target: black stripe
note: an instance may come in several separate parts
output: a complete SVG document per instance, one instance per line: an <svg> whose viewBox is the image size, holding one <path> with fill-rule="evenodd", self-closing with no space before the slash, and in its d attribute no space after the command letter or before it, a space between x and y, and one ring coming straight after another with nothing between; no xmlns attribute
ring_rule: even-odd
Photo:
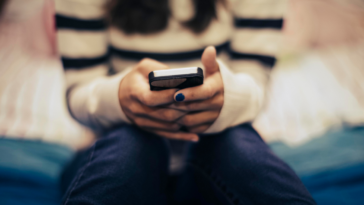
<svg viewBox="0 0 364 205"><path fill-rule="evenodd" d="M202 52L203 54L204 49L201 49L193 51L186 52L170 53L155 53L141 52L125 50L120 49L113 47L110 48L112 54L114 54L122 58L130 59L139 61L140 60L144 58L151 58L160 61L177 61L190 60L197 59L201 58ZM218 53L220 52L228 46L228 42L217 46L215 46Z"/></svg>
<svg viewBox="0 0 364 205"><path fill-rule="evenodd" d="M108 55L104 55L104 56L92 58L74 58L62 57L62 59L63 67L66 69L71 68L75 68L80 69L95 66L104 63L108 61Z"/></svg>
<svg viewBox="0 0 364 205"><path fill-rule="evenodd" d="M57 29L67 29L84 30L97 31L106 29L106 25L103 19L98 19L86 20L69 17L57 14L56 17L56 25Z"/></svg>
<svg viewBox="0 0 364 205"><path fill-rule="evenodd" d="M283 19L251 19L244 18L240 19L235 19L235 26L239 28L245 28L262 29L266 28L275 29L282 29L283 23Z"/></svg>
<svg viewBox="0 0 364 205"><path fill-rule="evenodd" d="M274 66L276 62L276 58L271 56L260 55L256 54L251 54L241 53L235 52L230 50L229 53L232 59L241 59L256 60L261 62L263 64L272 67Z"/></svg>

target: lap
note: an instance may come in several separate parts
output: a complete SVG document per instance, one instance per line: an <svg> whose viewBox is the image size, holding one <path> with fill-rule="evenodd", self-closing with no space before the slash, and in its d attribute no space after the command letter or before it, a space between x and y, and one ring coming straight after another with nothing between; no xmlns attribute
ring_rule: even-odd
<svg viewBox="0 0 364 205"><path fill-rule="evenodd" d="M127 204L144 204L147 200L162 204L165 188L160 184L167 183L168 167L168 151L165 140L156 136L143 131L133 126L126 125L113 131L96 141L92 147L81 153L80 159L76 163L76 173L72 176L72 180L62 201L66 204L77 204L81 203L100 204L119 204L121 200ZM70 169L75 166L71 164ZM159 187L153 185L161 185Z"/></svg>
<svg viewBox="0 0 364 205"><path fill-rule="evenodd" d="M200 142L196 144L191 145L188 159L186 165L186 170L181 178L182 179L177 190L177 197L182 190L189 190L194 189L194 193L186 198L186 195L179 200L190 197L197 192L204 195L205 201L208 197L212 201L220 200L224 204L281 204L285 203L296 204L304 203L309 204L313 203L312 198L295 173L281 160L272 152L259 135L249 124L234 127L218 134L201 136ZM219 199L215 198L219 195Z"/></svg>
<svg viewBox="0 0 364 205"><path fill-rule="evenodd" d="M99 140L88 150L84 153L81 162L64 198L66 204L75 204L84 202L95 204L118 204L121 200L125 204L154 204L164 204L168 194L175 205L179 202L207 204L270 204L274 203L307 204L313 204L312 199L307 191L293 171L282 161L274 155L255 130L249 125L242 125L227 130L218 134L201 136L199 143L191 143L184 172L178 176L175 185L170 187L167 194L168 168L169 151L165 139L143 131L133 126L124 126L111 132Z"/></svg>

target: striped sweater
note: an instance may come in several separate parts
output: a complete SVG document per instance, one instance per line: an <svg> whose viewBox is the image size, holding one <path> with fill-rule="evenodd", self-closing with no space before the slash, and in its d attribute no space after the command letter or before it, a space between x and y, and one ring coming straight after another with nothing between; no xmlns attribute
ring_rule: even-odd
<svg viewBox="0 0 364 205"><path fill-rule="evenodd" d="M195 66L202 66L200 59L203 50L206 46L213 45L217 48L220 70L224 85L224 104L219 116L206 133L219 132L229 127L252 121L260 110L264 102L265 90L270 71L276 62L275 55L279 50L283 18L286 8L286 0L230 0L227 7L218 4L217 11L217 19L212 21L206 30L200 34L196 34L182 26L180 22L185 18L184 14L193 9L188 2L184 4L177 0L170 0L172 14L168 22L167 28L158 33L149 35L135 34L126 34L120 30L104 23L104 6L105 0L56 0L56 18L58 41L58 49L61 56L67 79L67 85L69 89L68 100L70 110L74 117L81 123L97 130L111 127L121 123L130 123L120 107L118 97L118 87L121 80L141 59L147 57L163 62L171 68Z"/></svg>

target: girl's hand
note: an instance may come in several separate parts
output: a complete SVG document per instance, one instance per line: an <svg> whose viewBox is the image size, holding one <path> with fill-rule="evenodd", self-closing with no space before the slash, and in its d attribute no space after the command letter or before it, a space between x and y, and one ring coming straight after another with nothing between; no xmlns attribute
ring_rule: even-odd
<svg viewBox="0 0 364 205"><path fill-rule="evenodd" d="M168 69L167 66L157 61L149 59L143 59L131 72L124 77L120 84L119 91L119 102L126 116L135 124L141 128L149 131L161 136L168 138L194 141L198 141L198 137L196 134L179 132L181 126L175 122L185 115L186 111L169 108L165 106L174 103L174 95L177 89L172 89L160 91L151 91L148 81L148 75L151 71L164 69Z"/></svg>
<svg viewBox="0 0 364 205"><path fill-rule="evenodd" d="M171 108L186 112L189 113L177 120L178 124L186 127L189 132L194 133L201 133L208 129L217 118L219 115L224 102L224 88L218 64L216 60L216 51L214 47L210 46L205 49L201 59L205 69L205 75L204 84L199 86L184 89L180 90L174 94L175 103L169 106Z"/></svg>

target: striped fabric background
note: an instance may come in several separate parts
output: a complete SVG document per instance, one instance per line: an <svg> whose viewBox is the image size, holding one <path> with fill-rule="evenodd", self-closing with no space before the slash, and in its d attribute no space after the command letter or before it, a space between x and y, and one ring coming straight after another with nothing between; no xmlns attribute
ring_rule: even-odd
<svg viewBox="0 0 364 205"><path fill-rule="evenodd" d="M92 140L94 136L89 130L79 125L69 114L66 104L65 93L66 89L64 72L60 61L54 53L55 43L54 38L52 42L53 33L47 33L48 27L52 28L53 22L47 23L44 19L52 19L54 9L52 1L46 0L29 1L31 4L19 8L18 4L28 4L20 0L10 1L8 13L17 16L19 12L26 16L23 18L13 18L9 17L6 21L0 22L0 124L0 136L22 139L44 140L48 142L65 144L73 148L79 148L88 145ZM21 9L27 9L26 13Z"/></svg>

